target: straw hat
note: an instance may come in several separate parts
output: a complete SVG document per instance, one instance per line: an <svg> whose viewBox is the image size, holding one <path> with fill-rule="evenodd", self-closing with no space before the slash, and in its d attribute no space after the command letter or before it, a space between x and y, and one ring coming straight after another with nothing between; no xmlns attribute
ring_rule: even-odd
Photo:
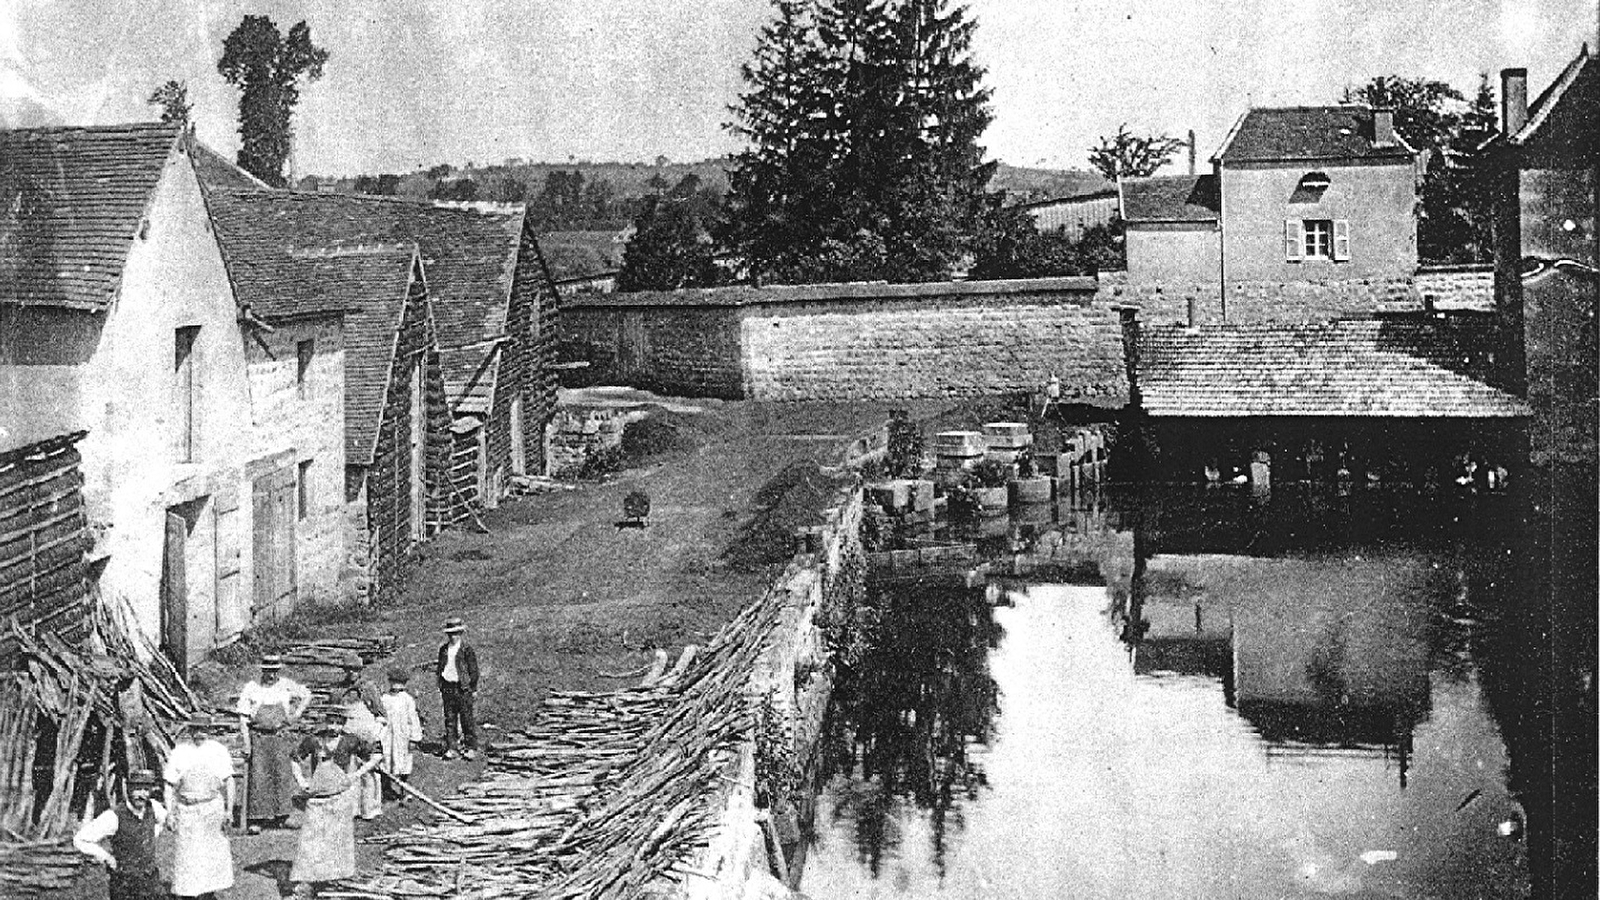
<svg viewBox="0 0 1600 900"><path fill-rule="evenodd" d="M265 654L260 658L259 667L263 670L277 670L283 667L282 657L278 654Z"/></svg>
<svg viewBox="0 0 1600 900"><path fill-rule="evenodd" d="M464 625L461 619L457 617L451 617L446 620L444 626L444 633L449 634L460 633L464 631Z"/></svg>
<svg viewBox="0 0 1600 900"><path fill-rule="evenodd" d="M148 769L137 769L130 773L127 783L130 789L139 788L153 788L158 784L158 780L154 772Z"/></svg>
<svg viewBox="0 0 1600 900"><path fill-rule="evenodd" d="M387 679L390 684L405 684L409 682L410 674L406 668L396 667L390 669L387 673Z"/></svg>

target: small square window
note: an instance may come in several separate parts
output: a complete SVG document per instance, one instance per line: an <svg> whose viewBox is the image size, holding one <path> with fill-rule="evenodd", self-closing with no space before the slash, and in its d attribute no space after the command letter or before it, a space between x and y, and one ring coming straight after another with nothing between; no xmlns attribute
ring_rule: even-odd
<svg viewBox="0 0 1600 900"><path fill-rule="evenodd" d="M1304 220L1304 256L1308 258L1333 259L1333 220Z"/></svg>

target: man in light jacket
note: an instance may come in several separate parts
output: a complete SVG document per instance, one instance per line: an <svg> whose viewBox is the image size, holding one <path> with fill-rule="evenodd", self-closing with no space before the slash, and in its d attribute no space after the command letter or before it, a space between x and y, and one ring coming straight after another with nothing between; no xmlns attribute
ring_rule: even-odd
<svg viewBox="0 0 1600 900"><path fill-rule="evenodd" d="M460 618L449 618L444 625L446 640L439 649L435 672L441 696L445 722L444 759L455 758L459 740L462 758L470 760L475 757L478 743L477 731L474 714L474 697L478 686L479 670L474 650L463 641L464 626Z"/></svg>

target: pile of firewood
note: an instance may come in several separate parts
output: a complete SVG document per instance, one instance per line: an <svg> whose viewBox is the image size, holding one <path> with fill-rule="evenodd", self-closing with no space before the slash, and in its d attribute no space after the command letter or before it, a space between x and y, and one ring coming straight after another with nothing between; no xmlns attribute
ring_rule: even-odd
<svg viewBox="0 0 1600 900"><path fill-rule="evenodd" d="M312 701L300 723L301 727L311 728L326 721L331 714L340 708L340 700L347 690L357 686L361 671L372 662L392 655L397 640L393 635L328 639L293 644L281 649L286 675L307 686L312 693Z"/></svg>
<svg viewBox="0 0 1600 900"><path fill-rule="evenodd" d="M439 898L470 895L476 898L633 898L663 891L675 883L692 854L708 842L734 763L732 748L751 728L750 676L778 617L783 595L775 590L726 626L676 681L609 692L560 692L546 699L537 723L494 743L484 780L467 786L447 805L476 822L421 824L376 839L388 845L382 870L371 878L322 892L324 897L363 900L392 897Z"/></svg>
<svg viewBox="0 0 1600 900"><path fill-rule="evenodd" d="M142 752L148 765L158 770L180 725L201 704L163 655L147 643L138 654L118 612L96 605L89 638L82 646L71 646L51 633L30 633L9 619L4 627L8 658L0 662L0 836L0 884L6 896L24 897L52 893L67 884L81 859L64 840L83 811L72 807L81 774L99 777L98 792L102 798L114 796L127 772L113 770L113 747L130 745ZM35 784L40 734L54 734L48 784Z"/></svg>

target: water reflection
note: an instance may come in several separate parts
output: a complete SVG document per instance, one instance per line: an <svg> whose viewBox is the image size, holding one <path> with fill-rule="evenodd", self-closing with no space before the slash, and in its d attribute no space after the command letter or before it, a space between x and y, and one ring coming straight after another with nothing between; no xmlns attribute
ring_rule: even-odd
<svg viewBox="0 0 1600 900"><path fill-rule="evenodd" d="M1280 489L1269 502L1234 491L1138 492L1113 501L1120 513L1012 529L985 541L986 549L1039 561L1036 571L1072 571L1091 558L1105 587L1019 583L994 610L980 592L923 583L884 590L884 634L874 652L841 681L814 845L802 887L813 896L1212 897L1357 896L1520 897L1530 890L1521 845L1496 831L1519 814L1517 772L1492 712L1525 706L1527 681L1513 656L1528 649L1510 620L1519 608L1516 535L1504 526L1507 498L1438 498L1374 491L1348 497Z"/></svg>
<svg viewBox="0 0 1600 900"><path fill-rule="evenodd" d="M999 709L999 692L988 666L989 652L999 645L1004 633L993 617L983 590L941 579L908 582L875 597L882 604L875 641L857 669L841 672L828 724L822 769L825 777L838 777L841 787L833 802L834 820L851 822L858 855L874 876L881 872L884 854L898 848L901 834L894 824L907 813L907 807L926 811L931 835L932 864L943 873L948 830L961 827L963 803L975 799L987 780L980 763L969 757L968 747L988 742Z"/></svg>

